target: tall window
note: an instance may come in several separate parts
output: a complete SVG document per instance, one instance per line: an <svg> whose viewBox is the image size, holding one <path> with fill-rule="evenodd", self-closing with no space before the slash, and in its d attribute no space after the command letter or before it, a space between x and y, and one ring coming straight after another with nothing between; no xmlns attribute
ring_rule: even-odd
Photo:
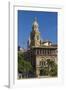
<svg viewBox="0 0 66 90"><path fill-rule="evenodd" d="M37 50L37 56L39 54L39 50Z"/></svg>
<svg viewBox="0 0 66 90"><path fill-rule="evenodd" d="M40 66L44 66L45 65L45 61L41 60L43 61L40 61Z"/></svg>
<svg viewBox="0 0 66 90"><path fill-rule="evenodd" d="M50 54L50 50L48 48L48 56Z"/></svg>
<svg viewBox="0 0 66 90"><path fill-rule="evenodd" d="M40 55L41 53L41 48L40 50Z"/></svg>
<svg viewBox="0 0 66 90"><path fill-rule="evenodd" d="M43 54L45 54L45 50L43 50Z"/></svg>

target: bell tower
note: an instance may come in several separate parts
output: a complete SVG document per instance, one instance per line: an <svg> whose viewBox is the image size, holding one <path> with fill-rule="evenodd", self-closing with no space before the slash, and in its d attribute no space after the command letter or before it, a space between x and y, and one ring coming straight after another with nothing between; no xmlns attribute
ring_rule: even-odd
<svg viewBox="0 0 66 90"><path fill-rule="evenodd" d="M30 42L30 47L35 46L36 47L40 46L40 37L39 26L37 20L36 16L32 25L32 31L30 35L31 43Z"/></svg>

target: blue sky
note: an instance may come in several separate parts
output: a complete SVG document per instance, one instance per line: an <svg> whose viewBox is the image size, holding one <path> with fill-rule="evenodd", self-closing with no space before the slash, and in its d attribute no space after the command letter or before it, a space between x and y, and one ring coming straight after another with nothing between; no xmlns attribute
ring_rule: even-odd
<svg viewBox="0 0 66 90"><path fill-rule="evenodd" d="M34 20L35 17L37 17L37 20L39 25L39 29L42 40L50 40L51 42L56 44L57 42L57 12L46 12L42 11L44 12L40 11L28 11L18 10L18 45L23 48L26 48L27 46L27 42L29 38L30 34L30 33L32 30L32 24Z"/></svg>

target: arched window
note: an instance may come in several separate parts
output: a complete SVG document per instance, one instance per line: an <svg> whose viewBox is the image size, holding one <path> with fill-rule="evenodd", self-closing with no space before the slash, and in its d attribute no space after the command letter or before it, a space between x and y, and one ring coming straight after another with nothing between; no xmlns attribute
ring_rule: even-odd
<svg viewBox="0 0 66 90"><path fill-rule="evenodd" d="M43 58L41 62L40 60L40 66L44 66L45 65L45 61L43 61Z"/></svg>

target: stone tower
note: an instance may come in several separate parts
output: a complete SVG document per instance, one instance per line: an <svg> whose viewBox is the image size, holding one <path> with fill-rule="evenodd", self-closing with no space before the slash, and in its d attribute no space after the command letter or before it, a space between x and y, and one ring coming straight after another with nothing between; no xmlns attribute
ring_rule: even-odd
<svg viewBox="0 0 66 90"><path fill-rule="evenodd" d="M36 46L34 47L36 47L40 46L40 36L39 27L36 16L32 25L32 31L30 35L31 43L30 42L30 47Z"/></svg>

